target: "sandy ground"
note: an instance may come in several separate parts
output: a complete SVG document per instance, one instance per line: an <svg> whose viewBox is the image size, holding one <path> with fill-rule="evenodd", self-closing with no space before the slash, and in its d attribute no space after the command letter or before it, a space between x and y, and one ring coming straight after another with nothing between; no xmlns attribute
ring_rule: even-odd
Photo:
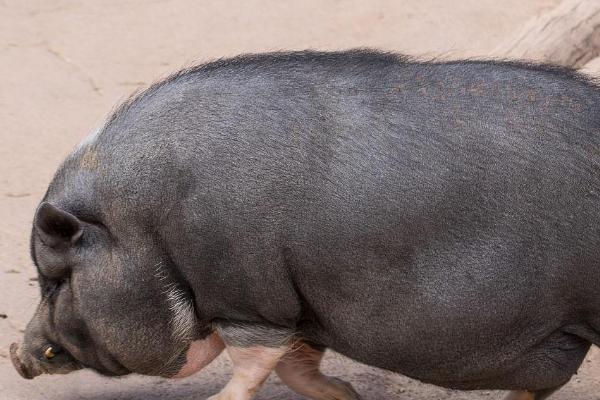
<svg viewBox="0 0 600 400"><path fill-rule="evenodd" d="M7 357L9 343L18 340L37 303L38 293L34 270L28 256L28 238L33 212L62 158L108 113L112 106L135 89L190 63L245 52L285 49L337 49L355 47L378 47L426 57L484 56L506 36L529 18L556 5L558 0L504 0L302 1L101 1L0 1L0 314L6 314L7 318L0 317L0 400L73 399L201 399L217 391L229 375L228 360L222 358L194 377L177 382L137 376L119 380L102 378L86 370L66 376L48 376L29 381L22 380L13 369ZM455 392L437 388L361 365L335 355L328 355L325 370L352 381L366 399L500 399L500 392ZM556 398L570 400L600 400L600 354L594 349L578 375ZM259 395L259 399L299 399L272 377Z"/></svg>

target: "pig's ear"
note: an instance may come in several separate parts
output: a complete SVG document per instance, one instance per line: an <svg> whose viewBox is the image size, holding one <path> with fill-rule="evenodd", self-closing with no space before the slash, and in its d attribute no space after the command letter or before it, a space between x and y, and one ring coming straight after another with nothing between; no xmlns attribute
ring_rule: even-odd
<svg viewBox="0 0 600 400"><path fill-rule="evenodd" d="M34 220L34 225L37 233L41 241L49 247L54 247L74 244L81 236L83 232L81 222L77 217L46 202L42 202L36 212Z"/></svg>

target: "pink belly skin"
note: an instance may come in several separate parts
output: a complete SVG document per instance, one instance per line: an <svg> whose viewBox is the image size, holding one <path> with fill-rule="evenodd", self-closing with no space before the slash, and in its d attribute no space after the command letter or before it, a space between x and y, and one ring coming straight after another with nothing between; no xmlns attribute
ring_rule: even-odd
<svg viewBox="0 0 600 400"><path fill-rule="evenodd" d="M177 374L172 378L185 378L195 373L207 365L219 355L225 347L223 341L215 332L203 339L192 342L186 354L186 362Z"/></svg>

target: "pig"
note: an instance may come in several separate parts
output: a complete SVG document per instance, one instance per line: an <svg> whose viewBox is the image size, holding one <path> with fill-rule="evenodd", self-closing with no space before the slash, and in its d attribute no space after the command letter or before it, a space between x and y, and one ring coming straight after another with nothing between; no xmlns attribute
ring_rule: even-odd
<svg viewBox="0 0 600 400"><path fill-rule="evenodd" d="M311 399L360 399L349 383L320 373L319 364L327 348L357 361L447 388L511 390L508 399L545 399L575 375L591 344L600 344L600 89L590 79L562 67L503 61L420 61L373 49L332 52L302 51L247 55L205 63L176 73L124 102L62 163L34 215L30 253L39 274L41 300L20 344L11 345L11 360L23 378L88 368L112 377L133 373L178 378L194 374L226 349L233 362L233 376L224 389L210 399L250 399L273 370L293 390Z"/></svg>

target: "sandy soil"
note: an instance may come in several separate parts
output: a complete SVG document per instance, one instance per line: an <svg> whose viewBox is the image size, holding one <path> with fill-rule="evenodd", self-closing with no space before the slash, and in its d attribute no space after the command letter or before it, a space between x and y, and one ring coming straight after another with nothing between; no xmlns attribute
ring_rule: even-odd
<svg viewBox="0 0 600 400"><path fill-rule="evenodd" d="M38 292L34 269L28 257L28 238L33 212L60 160L106 115L112 106L135 89L190 63L242 52L304 48L334 49L371 46L427 57L484 56L507 35L532 16L556 5L559 0L485 0L321 1L315 0L291 2L247 0L243 2L223 1L88 1L0 0L0 315L0 348L0 400L51 399L201 399L218 390L229 375L228 362L224 357L192 378L177 382L137 376L118 380L101 378L88 370L61 377L51 376L25 381L18 377L7 357L9 343L19 338L37 303ZM353 382L366 399L500 399L500 392L455 392L437 388L361 365L335 355L328 355L326 369ZM600 355L594 349L578 375L557 397L569 400L600 399ZM272 377L258 399L299 399Z"/></svg>

